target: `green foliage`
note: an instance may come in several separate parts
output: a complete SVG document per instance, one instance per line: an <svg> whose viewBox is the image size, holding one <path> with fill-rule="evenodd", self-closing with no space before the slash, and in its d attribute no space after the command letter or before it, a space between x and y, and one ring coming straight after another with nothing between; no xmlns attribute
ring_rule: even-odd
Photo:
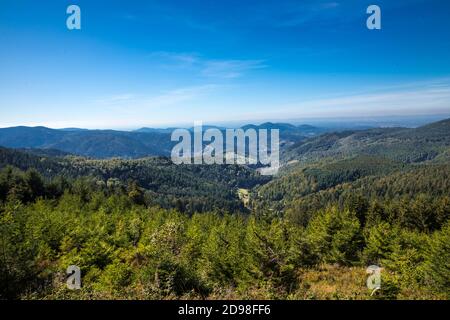
<svg viewBox="0 0 450 320"><path fill-rule="evenodd" d="M347 200L344 210L336 206L314 213L306 229L281 218L264 219L253 216L206 213L189 216L179 212L147 207L142 204L143 190L132 181L126 189L98 184L94 178L86 177L70 182L59 180L45 181L33 170L25 173L8 167L0 175L5 193L0 215L1 240L0 244L1 296L7 298L30 296L57 298L108 298L131 297L147 299L222 296L232 292L241 297L278 298L295 296L307 288L301 279L302 270L318 268L322 263L344 266L378 264L386 269L385 284L377 297L390 299L400 297L413 287L419 292L426 285L427 298L431 293L444 294L448 287L449 225L431 235L413 230L438 228L429 222L430 205L437 209L434 221L448 221L448 198L433 202L420 197L411 205L412 215L394 203L384 207L375 201L370 203L357 194ZM72 264L80 266L83 276L83 290L77 295L64 289L61 277L67 267ZM64 190L50 195L55 185L65 185ZM387 221L398 221L394 225Z"/></svg>
<svg viewBox="0 0 450 320"><path fill-rule="evenodd" d="M436 291L444 293L449 300L450 298L450 223L447 223L442 230L434 234L430 241L430 245L425 256L427 257L425 270Z"/></svg>
<svg viewBox="0 0 450 320"><path fill-rule="evenodd" d="M439 229L448 219L450 212L448 190L450 190L450 164L440 164L414 165L386 175L365 176L352 182L342 183L324 190L315 189L316 182L313 178L310 183L303 173L294 172L273 181L260 188L254 198L254 207L257 215L282 216L294 223L306 226L314 213L328 206L337 206L342 210L348 209L356 213L361 224L374 223L381 220L394 224L399 224L405 228L421 231L431 231ZM274 200L270 194L276 194L282 201Z"/></svg>
<svg viewBox="0 0 450 320"><path fill-rule="evenodd" d="M329 263L337 263L345 265L356 263L359 259L360 252L363 245L360 224L355 214L349 211L339 211L334 208L320 213L312 219L307 229L309 237L311 238L317 249L322 255L322 261Z"/></svg>
<svg viewBox="0 0 450 320"><path fill-rule="evenodd" d="M242 166L232 165L175 165L167 158L148 158L133 160L112 159L108 160L94 160L77 157L71 157L57 158L45 156L40 156L27 152L0 148L0 168L10 168L0 174L0 200L5 200L8 193L22 201L32 201L38 196L56 197L60 196L71 186L81 197L81 201L87 201L87 197L92 193L100 190L106 194L122 193L127 189L129 198L136 203L146 205L156 205L167 209L176 208L180 211L190 214L197 212L206 212L220 209L229 212L249 212L237 195L238 188L251 188L269 181L269 177L260 175L253 170ZM25 170L29 168L35 168L26 177L14 168ZM42 174L47 181L36 181L36 171Z"/></svg>
<svg viewBox="0 0 450 320"><path fill-rule="evenodd" d="M394 249L395 242L398 236L399 229L397 227L393 226L386 222L382 222L365 230L365 239L366 245L364 249L364 260L367 265L380 265L382 260L386 259L393 253Z"/></svg>

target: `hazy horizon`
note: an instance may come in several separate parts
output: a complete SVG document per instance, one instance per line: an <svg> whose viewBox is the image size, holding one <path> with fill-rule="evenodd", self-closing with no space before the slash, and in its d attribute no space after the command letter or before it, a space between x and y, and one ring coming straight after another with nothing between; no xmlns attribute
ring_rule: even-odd
<svg viewBox="0 0 450 320"><path fill-rule="evenodd" d="M207 122L202 123L203 126L214 126L228 128L237 128L246 125L260 125L264 123L285 124L296 125L294 126L308 125L325 128L346 128L369 127L395 127L395 126L412 128L447 119L450 119L450 113L444 114L408 115L404 116L400 115L393 116L363 117L340 117L332 118L328 117L318 118L292 119L269 119L229 121ZM58 130L103 130L126 131L134 131L147 128L152 129L191 128L195 123L180 122L178 123L155 125L146 125L130 127L79 127L75 126L61 127L55 127L37 124L33 125L21 124L10 126L0 126L0 129L19 127L28 127L32 128L41 127Z"/></svg>

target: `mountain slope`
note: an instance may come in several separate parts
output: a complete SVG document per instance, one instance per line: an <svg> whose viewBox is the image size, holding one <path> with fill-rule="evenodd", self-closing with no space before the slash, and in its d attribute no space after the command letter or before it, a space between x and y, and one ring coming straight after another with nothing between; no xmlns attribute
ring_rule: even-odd
<svg viewBox="0 0 450 320"><path fill-rule="evenodd" d="M342 205L346 200L357 194L362 195L366 200L375 199L382 201L404 197L412 199L421 194L439 198L449 194L450 187L447 180L450 173L450 120L445 120L414 129L400 128L383 128L360 131L349 131L334 133L329 133L300 142L285 151L283 160L288 163L279 177L254 191L254 205L257 211L278 215L294 215L296 220L303 223L309 219L308 213L336 204Z"/></svg>
<svg viewBox="0 0 450 320"><path fill-rule="evenodd" d="M375 156L379 155L407 163L412 163L435 159L442 153L446 152L450 146L450 119L448 119L421 127L412 129L402 128L380 128L361 131L347 131L336 133L329 133L303 141L299 142L287 149L283 153L283 158L286 162L294 160L309 162L324 158L331 157L335 159L364 154Z"/></svg>
<svg viewBox="0 0 450 320"><path fill-rule="evenodd" d="M33 168L47 178L62 177L66 179L88 178L96 185L112 185L118 188L125 188L133 182L144 189L149 203L154 204L167 208L177 207L180 211L199 212L220 209L231 212L236 211L246 211L237 194L238 188L249 189L269 181L269 178L258 175L255 171L242 166L232 165L174 165L168 158L160 157L145 158L134 160L117 159L105 160L96 160L70 156L66 157L56 157L49 155L32 153L0 147L0 169L10 166L15 167L24 171Z"/></svg>
<svg viewBox="0 0 450 320"><path fill-rule="evenodd" d="M173 144L170 140L170 134L159 132L128 132L108 130L58 130L41 127L15 127L0 129L0 145L5 147L14 148L26 148L55 149L70 153L97 158L109 158L114 157L135 158L158 155L169 155Z"/></svg>

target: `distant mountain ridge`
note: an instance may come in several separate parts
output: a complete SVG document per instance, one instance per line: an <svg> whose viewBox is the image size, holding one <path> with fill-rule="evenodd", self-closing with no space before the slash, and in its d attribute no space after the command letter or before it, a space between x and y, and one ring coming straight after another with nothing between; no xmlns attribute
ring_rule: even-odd
<svg viewBox="0 0 450 320"><path fill-rule="evenodd" d="M38 149L43 150L50 149L59 150L66 153L102 159L115 157L126 158L140 158L150 156L170 156L172 148L177 142L171 142L171 132L177 128L154 129L150 128L143 128L133 131L101 130L91 130L75 128L57 129L52 129L44 127L30 127L21 126L0 129L0 146L19 149ZM259 129L279 129L282 142L290 144L324 132L324 129L308 126L296 126L288 124L266 123L259 125L248 125L241 128L246 129L250 128ZM203 126L203 130L214 128L224 131L224 127Z"/></svg>
<svg viewBox="0 0 450 320"><path fill-rule="evenodd" d="M74 154L98 158L109 158L113 157L134 158L149 156L166 155L170 154L171 147L170 134L156 132L152 133L138 132L131 132L108 130L63 130L51 129L43 127L14 127L10 128L0 129L0 145L5 147L20 148L55 149Z"/></svg>
<svg viewBox="0 0 450 320"><path fill-rule="evenodd" d="M449 153L448 149L450 145L450 118L416 128L377 128L364 130L330 131L325 128L319 128L307 125L294 125L287 123L276 123L268 122L257 125L252 124L244 125L241 129L280 129L281 159L285 162L296 161L314 161L318 159L330 157L344 157L361 154L372 155L382 154L393 159L406 162L417 162L439 158L441 154ZM20 126L0 129L0 146L18 149L39 149L36 153L41 154L50 149L53 154L57 154L56 149L63 153L102 159L117 157L131 159L152 156L169 156L173 147L177 142L171 142L171 133L175 128L158 129L144 128L134 131L100 130L90 130L73 128L63 129L52 129L44 127L28 127ZM224 131L225 127L205 126L202 129L215 128ZM447 159L448 155L440 158Z"/></svg>

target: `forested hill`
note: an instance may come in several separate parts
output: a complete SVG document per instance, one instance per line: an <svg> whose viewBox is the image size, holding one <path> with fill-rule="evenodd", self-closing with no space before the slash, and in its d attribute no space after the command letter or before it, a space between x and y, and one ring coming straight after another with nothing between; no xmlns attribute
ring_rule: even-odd
<svg viewBox="0 0 450 320"><path fill-rule="evenodd" d="M108 130L57 130L44 127L13 127L0 129L0 146L12 148L26 148L55 149L78 155L99 158L109 158L113 157L134 158L163 155L162 156L170 155L170 151L173 145L170 138L170 133L157 131L151 132L131 132Z"/></svg>
<svg viewBox="0 0 450 320"><path fill-rule="evenodd" d="M256 190L253 196L255 211L262 215L283 216L303 225L307 225L313 214L319 210L331 206L338 206L342 209L349 206L360 211L363 216L385 215L383 219L409 227L413 225L423 231L431 229L447 220L450 213L449 201L450 187L450 120L445 120L414 129L397 128L375 129L355 132L351 131L327 134L301 142L286 151L284 161L292 161L285 167L281 176Z"/></svg>
<svg viewBox="0 0 450 320"><path fill-rule="evenodd" d="M399 223L425 231L441 225L450 217L450 162L437 163L431 162L426 162L419 164L405 164L381 157L356 156L358 157L327 163L317 163L293 170L261 187L254 192L253 199L254 211L261 215L282 216L302 225L307 225L315 212L331 206L337 206L342 209L350 207L360 213L363 217L382 215L383 219L395 224Z"/></svg>
<svg viewBox="0 0 450 320"><path fill-rule="evenodd" d="M303 141L301 141L283 151L283 158L286 162L295 161L310 162L329 157L336 159L359 155L363 154L373 156L381 155L388 158L408 163L415 163L434 159L447 152L450 146L450 119L434 123L414 129L402 128L380 128L361 131L347 131L335 133L329 133Z"/></svg>
<svg viewBox="0 0 450 320"><path fill-rule="evenodd" d="M40 152L27 152L4 148L0 148L0 169L5 168L3 177L6 190L11 190L16 179L26 189L27 179L20 173L6 167L16 168L23 171L35 170L48 180L61 179L70 181L77 180L82 180L86 187L92 191L104 188L111 190L118 189L129 191L138 191L141 197L139 201L148 205L158 205L165 208L176 208L184 212L200 212L220 209L229 212L241 212L246 211L238 197L237 192L239 188L252 188L258 185L266 183L269 179L246 167L234 165L174 165L170 159L162 157L145 158L134 160L115 159L105 160L96 160L73 156L57 157ZM5 192L3 199L7 196Z"/></svg>

